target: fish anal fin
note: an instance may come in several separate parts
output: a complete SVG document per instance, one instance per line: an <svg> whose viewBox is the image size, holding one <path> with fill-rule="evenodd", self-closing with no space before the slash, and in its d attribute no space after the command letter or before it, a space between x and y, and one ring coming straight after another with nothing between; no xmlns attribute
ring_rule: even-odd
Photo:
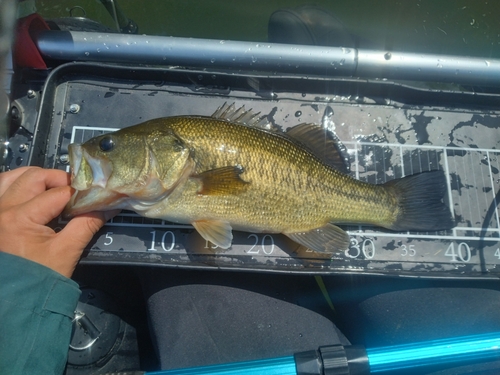
<svg viewBox="0 0 500 375"><path fill-rule="evenodd" d="M228 249L231 245L233 237L232 232L232 227L227 221L204 219L206 220L198 220L191 223L201 236L206 240L223 249Z"/></svg>
<svg viewBox="0 0 500 375"><path fill-rule="evenodd" d="M345 147L333 132L319 125L307 123L303 123L288 129L287 130L286 135L292 138L308 148L313 154L325 163L337 170L344 173L349 173L350 169L348 155Z"/></svg>
<svg viewBox="0 0 500 375"><path fill-rule="evenodd" d="M238 166L228 166L203 172L195 176L201 180L201 187L197 194L204 195L232 195L239 194L246 190L249 184L249 183L241 179L240 175L244 170Z"/></svg>
<svg viewBox="0 0 500 375"><path fill-rule="evenodd" d="M305 232L283 233L284 234L294 241L314 251L321 253L331 253L343 251L348 249L350 242L348 234L340 228L332 224L328 223L326 225Z"/></svg>

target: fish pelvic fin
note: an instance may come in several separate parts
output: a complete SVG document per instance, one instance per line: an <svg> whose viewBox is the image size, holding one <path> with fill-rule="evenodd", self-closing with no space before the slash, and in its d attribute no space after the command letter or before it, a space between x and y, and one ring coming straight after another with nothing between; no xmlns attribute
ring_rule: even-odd
<svg viewBox="0 0 500 375"><path fill-rule="evenodd" d="M223 249L228 249L231 245L233 237L232 232L232 228L230 224L226 221L214 220L201 220L195 221L191 223L201 236L206 240Z"/></svg>
<svg viewBox="0 0 500 375"><path fill-rule="evenodd" d="M197 175L202 184L201 188L197 193L201 195L232 195L239 194L246 190L249 184L249 183L241 179L240 175L243 171L243 168L239 166L229 166L203 172Z"/></svg>
<svg viewBox="0 0 500 375"><path fill-rule="evenodd" d="M294 241L316 252L323 253L331 253L343 251L348 249L350 242L349 235L342 229L328 222L326 225L305 232L283 233L284 234Z"/></svg>
<svg viewBox="0 0 500 375"><path fill-rule="evenodd" d="M442 202L446 191L446 177L443 171L435 170L436 171L423 172L387 182L384 185L396 198L398 202L398 213L394 223L386 226L389 229L397 231L434 231L451 229L456 225L449 208Z"/></svg>

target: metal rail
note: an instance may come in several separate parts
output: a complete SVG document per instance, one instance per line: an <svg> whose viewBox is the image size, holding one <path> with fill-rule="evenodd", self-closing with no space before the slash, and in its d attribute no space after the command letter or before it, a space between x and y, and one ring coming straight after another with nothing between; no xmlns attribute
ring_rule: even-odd
<svg viewBox="0 0 500 375"><path fill-rule="evenodd" d="M177 66L232 70L265 72L271 74L294 74L308 76L339 77L356 77L370 79L412 80L421 81L448 82L471 85L500 86L500 60L458 56L454 56L346 48L232 41L192 38L68 31L42 31L35 38L35 42L41 53L46 58L65 61L91 61L136 64Z"/></svg>

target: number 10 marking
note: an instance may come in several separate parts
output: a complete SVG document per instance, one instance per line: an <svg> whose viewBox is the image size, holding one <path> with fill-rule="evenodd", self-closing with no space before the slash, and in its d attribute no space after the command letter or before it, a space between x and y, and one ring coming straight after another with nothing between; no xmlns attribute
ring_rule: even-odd
<svg viewBox="0 0 500 375"><path fill-rule="evenodd" d="M175 245L175 234L171 231L166 231L163 235L161 241L161 246L164 251L168 252L172 251ZM149 232L152 234L151 247L146 250L150 251L156 251L155 244L156 246L156 230ZM171 242L169 246L165 248L165 239L167 235L171 236Z"/></svg>

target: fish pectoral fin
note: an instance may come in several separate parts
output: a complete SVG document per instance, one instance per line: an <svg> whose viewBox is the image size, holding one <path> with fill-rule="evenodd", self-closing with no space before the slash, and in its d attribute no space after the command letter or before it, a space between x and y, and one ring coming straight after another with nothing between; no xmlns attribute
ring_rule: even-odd
<svg viewBox="0 0 500 375"><path fill-rule="evenodd" d="M205 240L209 241L220 248L227 249L231 246L233 236L232 233L232 228L230 224L226 221L214 220L199 220L191 223L198 232Z"/></svg>
<svg viewBox="0 0 500 375"><path fill-rule="evenodd" d="M348 249L350 242L348 234L340 228L332 224L329 223L321 227L305 232L285 233L284 234L294 241L314 251L321 253L331 253L343 251Z"/></svg>
<svg viewBox="0 0 500 375"><path fill-rule="evenodd" d="M240 174L244 171L240 166L228 166L203 172L196 176L201 180L202 185L198 193L201 195L235 195L245 191L249 184L240 178Z"/></svg>

